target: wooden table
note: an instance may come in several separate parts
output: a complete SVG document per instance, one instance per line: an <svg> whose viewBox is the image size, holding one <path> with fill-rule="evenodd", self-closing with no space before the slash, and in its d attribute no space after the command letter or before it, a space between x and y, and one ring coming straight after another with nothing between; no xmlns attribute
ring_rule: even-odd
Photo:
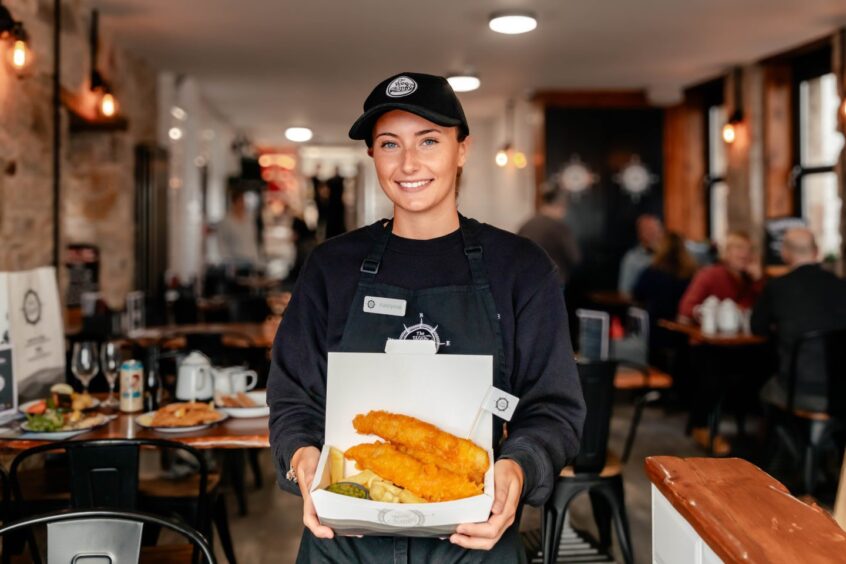
<svg viewBox="0 0 846 564"><path fill-rule="evenodd" d="M661 456L646 458L645 471L653 485L653 562L714 562L716 557L727 563L841 563L846 561L846 534L823 509L815 505L809 505L792 496L785 486L749 462L740 459L682 458Z"/></svg>
<svg viewBox="0 0 846 564"><path fill-rule="evenodd" d="M200 431L185 433L164 433L143 428L133 421L137 414L129 414L119 413L118 417L104 426L89 432L80 434L66 440L72 441L79 440L116 438L155 438L171 440L201 449L268 448L269 442L268 417L246 418L240 419L231 417L221 423ZM39 440L30 438L0 438L0 451L11 452L21 451L50 441Z"/></svg>
<svg viewBox="0 0 846 564"><path fill-rule="evenodd" d="M683 334L689 337L691 344L703 344L728 347L756 345L767 343L767 339L764 337L747 333L725 334L718 333L711 335L707 335L702 332L699 326L667 320L658 320L658 326L668 330Z"/></svg>
<svg viewBox="0 0 846 564"><path fill-rule="evenodd" d="M275 324L263 322L264 323L204 323L150 327L130 332L128 337L143 344L159 343L182 338L188 334L204 334L211 335L218 334L223 336L224 344L237 347L256 347L271 348L277 328Z"/></svg>

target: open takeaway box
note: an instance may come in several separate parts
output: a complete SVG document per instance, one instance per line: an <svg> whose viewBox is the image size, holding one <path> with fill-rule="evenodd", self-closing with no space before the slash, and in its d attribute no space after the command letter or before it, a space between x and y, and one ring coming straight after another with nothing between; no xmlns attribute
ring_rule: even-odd
<svg viewBox="0 0 846 564"><path fill-rule="evenodd" d="M494 490L491 413L480 409L492 387L492 356L437 355L433 341L388 341L385 353L328 353L325 441L311 488L312 499L320 521L342 535L389 535L423 537L441 537L450 535L460 523L484 522L489 518L494 496ZM358 434L353 426L354 416L380 410L411 416L438 426L442 430L462 438L468 438L488 452L490 464L485 476L483 494L452 501L424 503L388 503L345 496L324 490L331 483L328 457L331 446L343 451L355 445L382 440L375 436ZM344 476L358 473L353 461L346 459Z"/></svg>

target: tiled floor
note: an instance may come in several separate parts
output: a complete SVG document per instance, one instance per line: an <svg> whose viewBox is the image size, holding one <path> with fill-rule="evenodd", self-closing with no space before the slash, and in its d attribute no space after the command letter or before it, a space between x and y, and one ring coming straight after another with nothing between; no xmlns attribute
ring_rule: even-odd
<svg viewBox="0 0 846 564"><path fill-rule="evenodd" d="M239 562L250 564L294 562L301 532L301 502L299 498L280 491L275 486L269 453L265 451L262 456L265 473L265 487L259 491L251 491L249 495L249 514L245 517L231 516L230 521ZM695 456L704 454L683 435L685 419L683 415L665 415L661 408L646 409L639 431L633 454L624 471L627 507L637 563L650 562L651 546L651 520L649 483L643 471L642 461L645 456L657 454L684 456ZM612 425L611 448L620 452L629 423L632 408L621 403L616 409ZM574 502L571 513L573 527L592 530L589 501L585 495ZM523 530L539 527L539 511L528 507L524 513L522 525ZM234 513L234 499L229 499L230 514Z"/></svg>

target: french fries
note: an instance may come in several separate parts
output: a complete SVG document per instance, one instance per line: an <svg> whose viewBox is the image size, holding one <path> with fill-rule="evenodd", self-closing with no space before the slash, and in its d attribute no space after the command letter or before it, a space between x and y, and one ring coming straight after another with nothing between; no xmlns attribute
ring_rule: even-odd
<svg viewBox="0 0 846 564"><path fill-rule="evenodd" d="M334 447L330 447L329 457L330 483L333 484L344 480L345 468L345 459L342 451Z"/></svg>

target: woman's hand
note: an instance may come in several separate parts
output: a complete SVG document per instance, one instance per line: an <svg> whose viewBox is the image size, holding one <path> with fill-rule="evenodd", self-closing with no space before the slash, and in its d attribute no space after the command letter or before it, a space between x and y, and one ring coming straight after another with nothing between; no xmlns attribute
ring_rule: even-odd
<svg viewBox="0 0 846 564"><path fill-rule="evenodd" d="M320 456L320 452L315 446L300 447L294 454L291 461L291 466L294 470L303 500L303 523L312 533L316 538L330 539L334 537L333 529L320 524L309 492Z"/></svg>
<svg viewBox="0 0 846 564"><path fill-rule="evenodd" d="M491 511L491 515L487 522L476 524L461 524L450 538L450 542L468 549L490 550L499 540L506 530L514 523L519 502L522 492L524 477L522 469L517 462L509 459L501 459L494 464L495 498Z"/></svg>

